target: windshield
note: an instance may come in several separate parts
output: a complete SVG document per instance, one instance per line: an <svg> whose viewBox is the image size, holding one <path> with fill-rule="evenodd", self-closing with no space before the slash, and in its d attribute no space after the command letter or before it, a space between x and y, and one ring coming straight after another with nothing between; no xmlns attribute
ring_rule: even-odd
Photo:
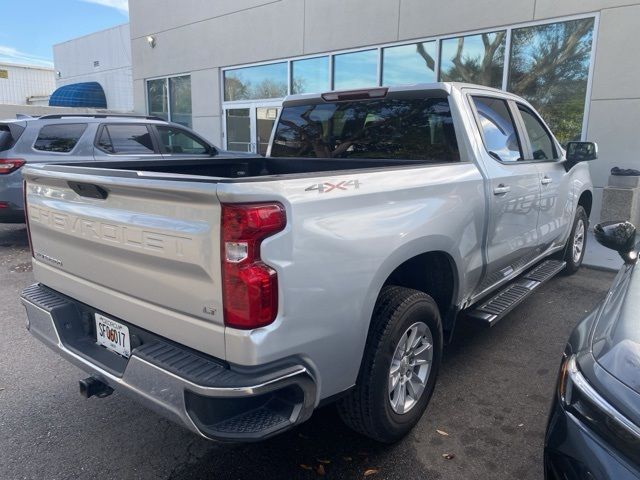
<svg viewBox="0 0 640 480"><path fill-rule="evenodd" d="M450 162L459 161L459 153L448 100L444 98L388 99L353 101L290 106L283 109L275 134L271 153L272 157L356 158L373 158L419 160L427 162Z"/></svg>

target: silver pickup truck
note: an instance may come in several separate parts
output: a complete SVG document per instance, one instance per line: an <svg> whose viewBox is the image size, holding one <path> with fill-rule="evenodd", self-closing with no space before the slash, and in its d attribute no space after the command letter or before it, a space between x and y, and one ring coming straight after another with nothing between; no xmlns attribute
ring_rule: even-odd
<svg viewBox="0 0 640 480"><path fill-rule="evenodd" d="M575 272L582 263L593 189L586 160L597 158L595 143L571 142L564 151L530 104L510 93L472 85L437 83L287 97L275 125L267 157L250 157L31 165L24 169L26 206L36 284L22 292L30 333L91 375L79 384L84 396L105 396L117 388L206 438L231 441L264 439L307 420L318 406L335 401L342 419L355 430L383 442L393 442L407 433L420 419L434 390L444 344L450 340L460 319L490 327L544 282L560 271Z"/></svg>

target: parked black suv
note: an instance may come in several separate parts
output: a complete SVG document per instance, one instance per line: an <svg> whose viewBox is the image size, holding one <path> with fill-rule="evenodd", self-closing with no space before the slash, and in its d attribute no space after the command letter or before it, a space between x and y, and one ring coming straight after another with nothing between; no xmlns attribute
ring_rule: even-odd
<svg viewBox="0 0 640 480"><path fill-rule="evenodd" d="M579 324L571 335L565 351L558 381L558 386L548 425L545 443L545 476L547 480L609 479L613 480L640 479L640 271L636 271L635 227L629 222L598 224L594 230L596 238L600 243L619 252L625 261L604 301Z"/></svg>

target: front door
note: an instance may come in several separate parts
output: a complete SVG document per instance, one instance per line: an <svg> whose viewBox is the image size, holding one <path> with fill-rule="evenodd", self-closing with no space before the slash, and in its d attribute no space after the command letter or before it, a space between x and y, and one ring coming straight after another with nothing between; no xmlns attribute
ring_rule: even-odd
<svg viewBox="0 0 640 480"><path fill-rule="evenodd" d="M538 235L542 249L563 244L567 233L571 227L573 219L573 208L574 202L571 196L570 176L566 172L564 165L560 162L558 146L544 124L536 114L526 106L518 103L517 107L522 123L523 129L528 139L531 160L536 162L539 173L541 188L541 196L539 206Z"/></svg>
<svg viewBox="0 0 640 480"><path fill-rule="evenodd" d="M279 109L278 107L258 107L255 109L256 129L255 127L256 135L255 143L257 147L257 153L264 156L266 155L271 135L272 130L278 115Z"/></svg>
<svg viewBox="0 0 640 480"><path fill-rule="evenodd" d="M281 107L279 103L275 104L246 104L229 106L225 108L225 138L227 150L254 153L262 155L266 155L272 129L274 125Z"/></svg>
<svg viewBox="0 0 640 480"><path fill-rule="evenodd" d="M538 221L538 204L540 193L540 178L536 163L525 161L522 146L514 120L512 111L513 105L504 99L478 95L472 97L485 149L482 159L489 176L489 220L486 244L487 266L484 279L478 289L478 293L498 284L529 263L539 254L537 225Z"/></svg>
<svg viewBox="0 0 640 480"><path fill-rule="evenodd" d="M226 149L232 151L247 152L249 153L254 152L254 145L253 140L251 107L245 108L231 108L225 109L225 129Z"/></svg>

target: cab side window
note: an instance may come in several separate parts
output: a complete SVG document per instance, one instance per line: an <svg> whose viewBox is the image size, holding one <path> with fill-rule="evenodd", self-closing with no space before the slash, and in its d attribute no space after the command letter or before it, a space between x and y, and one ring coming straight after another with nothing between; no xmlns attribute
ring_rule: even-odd
<svg viewBox="0 0 640 480"><path fill-rule="evenodd" d="M103 126L96 144L99 149L112 154L151 154L155 153L153 144L150 133L146 125L113 124Z"/></svg>
<svg viewBox="0 0 640 480"><path fill-rule="evenodd" d="M503 162L515 162L523 159L522 150L520 142L514 122L509 110L507 102L503 99L476 96L472 98L478 115L479 127L483 135L485 146L491 156Z"/></svg>
<svg viewBox="0 0 640 480"><path fill-rule="evenodd" d="M555 146L551 136L535 114L523 105L518 104L518 109L522 118L530 142L534 160L550 160L558 158Z"/></svg>
<svg viewBox="0 0 640 480"><path fill-rule="evenodd" d="M157 130L159 134L161 143L162 153L169 154L178 154L201 155L209 153L209 149L207 145L185 131L174 127L160 126L156 126Z"/></svg>

